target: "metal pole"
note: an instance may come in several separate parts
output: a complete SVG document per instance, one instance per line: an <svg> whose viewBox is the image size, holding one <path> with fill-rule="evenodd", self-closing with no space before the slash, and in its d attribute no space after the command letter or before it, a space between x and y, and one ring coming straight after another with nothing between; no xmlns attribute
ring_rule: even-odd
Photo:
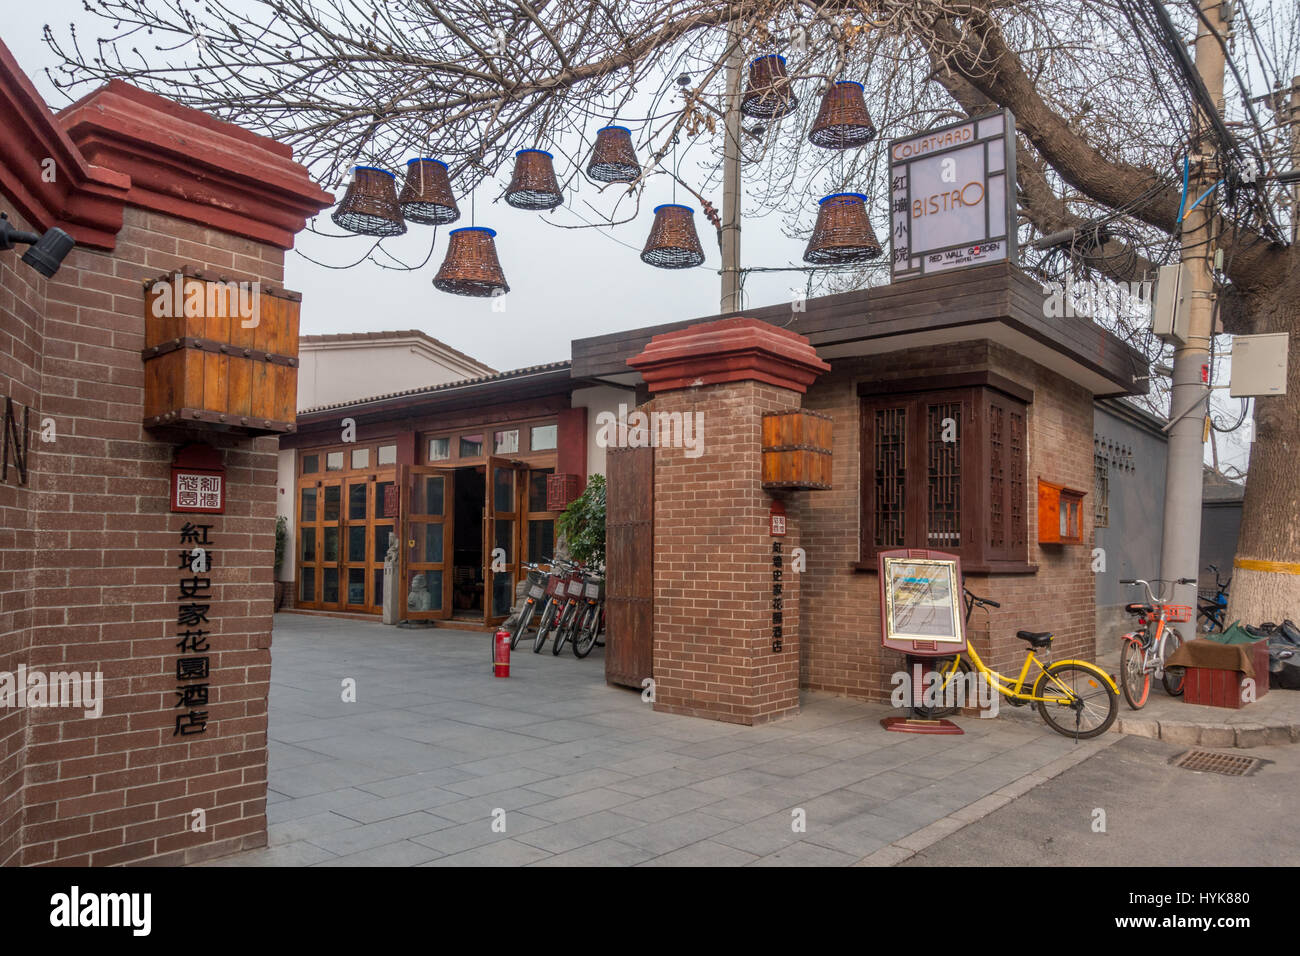
<svg viewBox="0 0 1300 956"><path fill-rule="evenodd" d="M1214 329L1214 293L1212 269L1214 246L1210 196L1183 219L1181 258L1190 284L1188 333L1185 344L1175 349L1170 418L1179 419L1169 430L1161 567L1161 575L1168 580L1199 576L1199 567L1205 424L1210 391L1202 379L1202 369L1209 361L1209 348ZM1225 63L1222 50L1204 21L1199 23L1195 48L1195 65L1215 105L1221 112ZM1196 135L1196 173L1189 186L1189 195L1199 196L1219 179L1213 145L1203 138L1212 130L1211 119L1198 110L1194 120ZM1200 7L1207 20L1222 34L1227 35L1218 0L1201 0ZM1195 585L1174 588L1173 602L1196 607Z"/></svg>
<svg viewBox="0 0 1300 956"><path fill-rule="evenodd" d="M740 47L741 24L733 20L728 26L728 41L730 49L726 65L726 117L724 127L724 185L722 216L722 256L720 312L724 313L740 309L740 234L741 228L740 193L741 82L743 63Z"/></svg>

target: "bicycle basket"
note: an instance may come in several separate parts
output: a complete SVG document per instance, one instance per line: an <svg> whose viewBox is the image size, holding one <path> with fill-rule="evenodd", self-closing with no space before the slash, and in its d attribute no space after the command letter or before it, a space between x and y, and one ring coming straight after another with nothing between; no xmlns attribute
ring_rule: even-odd
<svg viewBox="0 0 1300 956"><path fill-rule="evenodd" d="M585 597L591 600L599 600L603 598L604 586L603 580L596 579L587 581L584 586L584 593Z"/></svg>
<svg viewBox="0 0 1300 956"><path fill-rule="evenodd" d="M1168 604L1162 606L1169 622L1188 622L1192 620L1193 610L1190 606L1182 605Z"/></svg>
<svg viewBox="0 0 1300 956"><path fill-rule="evenodd" d="M566 593L571 597L580 597L583 592L583 580L580 574L568 581Z"/></svg>

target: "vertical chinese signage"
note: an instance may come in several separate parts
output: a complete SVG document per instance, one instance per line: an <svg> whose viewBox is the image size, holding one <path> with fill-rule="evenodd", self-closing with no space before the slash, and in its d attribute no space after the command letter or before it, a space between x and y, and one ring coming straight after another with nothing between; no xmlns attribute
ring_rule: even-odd
<svg viewBox="0 0 1300 956"><path fill-rule="evenodd" d="M778 501L773 503L770 513L770 533L773 538L772 545L772 588L771 601L772 653L780 653L783 649L784 617L784 603L783 584L784 566L783 543L780 539L786 535L786 518L784 506Z"/></svg>
<svg viewBox="0 0 1300 956"><path fill-rule="evenodd" d="M210 573L214 560L209 533L212 525L196 525L186 521L180 529L180 562L177 569L182 572L178 586L177 647L181 654L176 661L177 698L174 707L185 711L176 714L173 737L201 734L206 730L208 716L210 660L209 645L212 583Z"/></svg>
<svg viewBox="0 0 1300 956"><path fill-rule="evenodd" d="M917 136L891 141L891 276L894 281L1016 257L1015 120L1010 111L1003 111L939 128Z"/></svg>

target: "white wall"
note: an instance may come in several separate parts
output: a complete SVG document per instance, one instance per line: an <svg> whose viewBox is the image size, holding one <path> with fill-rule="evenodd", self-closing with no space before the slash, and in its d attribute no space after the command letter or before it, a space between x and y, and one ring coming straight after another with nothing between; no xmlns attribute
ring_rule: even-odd
<svg viewBox="0 0 1300 956"><path fill-rule="evenodd" d="M620 403L625 405L629 412L635 407L635 390L612 386L597 386L575 390L572 395L571 407L587 407L587 476L594 474L604 475L606 470L606 449L597 442L598 433L597 416L606 411L617 416Z"/></svg>
<svg viewBox="0 0 1300 956"><path fill-rule="evenodd" d="M297 408L300 410L441 384L489 374L487 367L431 345L427 339L410 338L387 340L312 343L300 342Z"/></svg>
<svg viewBox="0 0 1300 956"><path fill-rule="evenodd" d="M277 515L284 515L288 521L288 538L279 577L283 581L291 581L294 576L296 538L295 523L295 451L291 449L281 449L278 453L277 482Z"/></svg>

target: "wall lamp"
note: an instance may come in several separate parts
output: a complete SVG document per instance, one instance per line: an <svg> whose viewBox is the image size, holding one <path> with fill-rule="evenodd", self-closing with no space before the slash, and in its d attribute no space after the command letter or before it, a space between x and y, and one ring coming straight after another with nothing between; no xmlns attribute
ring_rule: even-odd
<svg viewBox="0 0 1300 956"><path fill-rule="evenodd" d="M0 250L11 250L16 243L29 244L29 249L21 256L22 260L49 279L57 272L66 256L76 244L68 233L56 227L49 228L43 235L16 230L5 213L0 213Z"/></svg>

